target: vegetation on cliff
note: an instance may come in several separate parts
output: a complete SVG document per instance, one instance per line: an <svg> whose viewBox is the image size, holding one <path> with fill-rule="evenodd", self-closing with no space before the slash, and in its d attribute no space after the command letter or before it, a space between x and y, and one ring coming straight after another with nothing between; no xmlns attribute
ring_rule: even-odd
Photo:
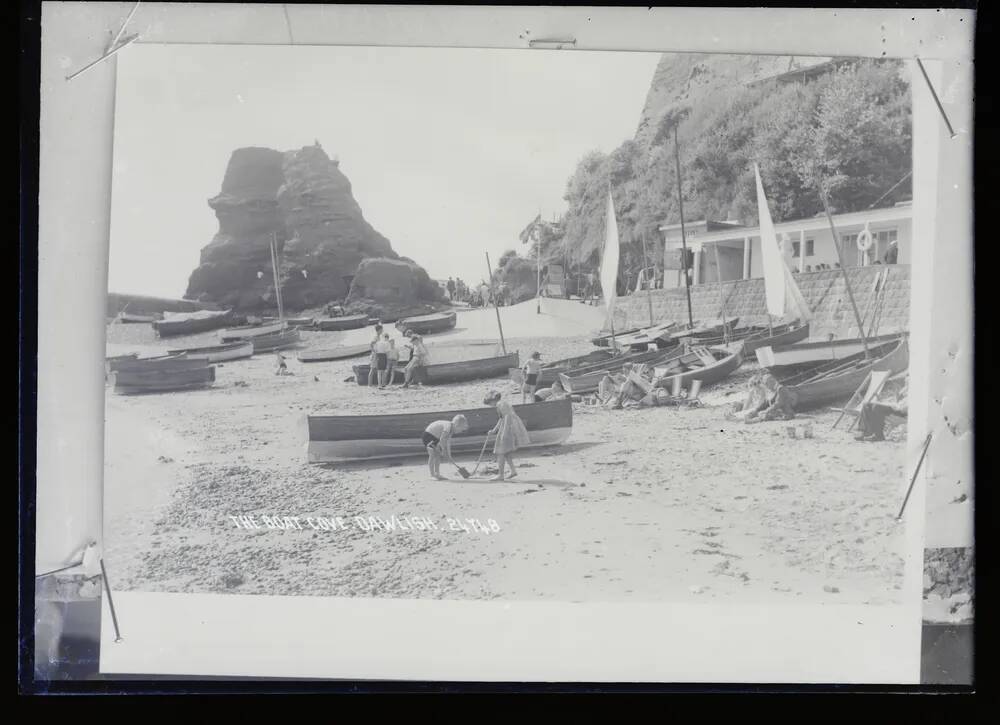
<svg viewBox="0 0 1000 725"><path fill-rule="evenodd" d="M774 81L705 94L687 108L677 108L658 120L657 128L640 140L627 140L609 154L594 150L586 154L568 180L564 197L569 206L554 234L542 237L542 260L586 270L598 267L604 236L606 194L610 184L618 218L623 276L661 260L654 257L661 225L679 222L672 121L677 117L685 220L712 219L757 223L753 162L759 164L775 221L812 216L823 211L815 181L822 177L834 212L850 212L910 196L909 179L881 198L911 170L911 110L909 85L898 61L857 61L807 82L780 84ZM650 253L644 263L643 237ZM533 262L533 247L526 255Z"/></svg>

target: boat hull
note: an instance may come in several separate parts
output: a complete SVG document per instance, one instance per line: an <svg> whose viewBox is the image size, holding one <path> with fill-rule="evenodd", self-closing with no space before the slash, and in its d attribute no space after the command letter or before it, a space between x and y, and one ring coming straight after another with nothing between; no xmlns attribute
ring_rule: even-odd
<svg viewBox="0 0 1000 725"><path fill-rule="evenodd" d="M509 368L519 366L519 356L517 352L496 357L431 364L422 367L415 378L415 382L433 385L499 377L508 373ZM358 385L367 385L370 372L370 364L354 365L355 378ZM395 370L393 381L402 382L406 376L401 366Z"/></svg>
<svg viewBox="0 0 1000 725"><path fill-rule="evenodd" d="M655 387L671 389L679 381L681 386L686 386L695 381L701 381L703 385L709 385L718 382L727 377L741 366L744 355L742 345L737 345L735 349L718 348L711 350L716 358L716 363L709 365L671 374L671 368L699 361L698 357L692 353L684 353L672 361L672 365L655 368L654 373L658 378L655 383Z"/></svg>
<svg viewBox="0 0 1000 725"><path fill-rule="evenodd" d="M369 325L369 317L366 315L351 315L347 316L330 318L321 318L314 321L313 329L321 331L343 331L363 328Z"/></svg>
<svg viewBox="0 0 1000 725"><path fill-rule="evenodd" d="M219 333L219 338L222 343L235 342L249 340L258 337L272 335L276 334L282 331L283 327L281 323L266 324L229 328L224 330Z"/></svg>
<svg viewBox="0 0 1000 725"><path fill-rule="evenodd" d="M254 354L265 352L275 351L288 348L298 344L301 338L300 331L296 328L289 328L275 334L255 337L251 338Z"/></svg>
<svg viewBox="0 0 1000 725"><path fill-rule="evenodd" d="M169 354L161 356L148 358L132 358L106 362L106 370L109 374L123 371L130 372L142 372L155 371L166 372L178 370L186 370L205 366L208 361L203 358L196 358L188 357L182 354Z"/></svg>
<svg viewBox="0 0 1000 725"><path fill-rule="evenodd" d="M362 356L370 352L370 346L366 344L363 345L345 346L334 348L308 351L300 353L296 358L303 363L310 363L331 361Z"/></svg>
<svg viewBox="0 0 1000 725"><path fill-rule="evenodd" d="M173 355L178 355L197 358L204 358L210 363L224 362L251 357L253 353L253 344L249 341L240 341L232 343L212 346L172 350L168 352Z"/></svg>
<svg viewBox="0 0 1000 725"><path fill-rule="evenodd" d="M600 382L607 374L621 371L625 364L642 364L653 365L661 363L671 358L678 353L678 346L668 349L662 349L616 357L603 364L591 365L568 374L560 374L558 378L565 391L572 394L588 394L597 390Z"/></svg>
<svg viewBox="0 0 1000 725"><path fill-rule="evenodd" d="M202 366L193 368L173 370L119 371L112 374L112 385L115 393L124 395L148 393L170 392L208 387L215 381L215 367L207 365L204 361L200 361Z"/></svg>
<svg viewBox="0 0 1000 725"><path fill-rule="evenodd" d="M536 386L540 388L547 387L558 381L560 374L572 374L573 371L582 367L605 362L613 358L615 354L609 349L600 349L584 355L555 361L544 366L538 378ZM523 369L519 368L509 368L508 373L509 379L518 384L523 384Z"/></svg>
<svg viewBox="0 0 1000 725"><path fill-rule="evenodd" d="M313 463L332 463L397 458L427 454L421 438L426 427L436 420L451 420L455 415L463 414L469 422L469 429L452 440L452 454L477 454L482 450L488 434L498 421L498 415L494 407L472 409L369 416L334 416L308 415L308 462ZM525 424L529 439L528 447L555 446L567 440L572 430L572 403L568 400L514 406L515 411Z"/></svg>
<svg viewBox="0 0 1000 725"><path fill-rule="evenodd" d="M811 342L775 343L756 347L755 354L761 366L769 368L787 367L828 362L858 354L864 350L864 343L860 337L839 340ZM898 333L868 338L868 345L876 346L898 338Z"/></svg>
<svg viewBox="0 0 1000 725"><path fill-rule="evenodd" d="M848 399L862 385L871 371L885 371L893 375L906 369L908 365L908 346L904 337L887 343L870 350L874 359L866 361L862 352L848 358L826 363L778 380L794 394L794 406L796 411L806 410Z"/></svg>
<svg viewBox="0 0 1000 725"><path fill-rule="evenodd" d="M300 318L284 318L285 325L289 327L310 327L315 323L315 319L310 317L304 317ZM281 321L277 318L269 317L264 317L264 323L277 323Z"/></svg>
<svg viewBox="0 0 1000 725"><path fill-rule="evenodd" d="M758 349L769 346L794 344L808 338L810 331L808 323L804 324L781 326L785 329L774 328L770 330L765 330L763 334L751 335L744 340L743 352L746 359L755 354Z"/></svg>
<svg viewBox="0 0 1000 725"><path fill-rule="evenodd" d="M438 333L454 328L457 322L457 315L454 311L436 314L406 318L396 321L395 326L401 332L409 330L422 335Z"/></svg>
<svg viewBox="0 0 1000 725"><path fill-rule="evenodd" d="M216 316L187 319L166 319L154 321L152 325L158 336L163 337L177 336L193 334L220 329L232 323L235 319L232 310L223 312Z"/></svg>

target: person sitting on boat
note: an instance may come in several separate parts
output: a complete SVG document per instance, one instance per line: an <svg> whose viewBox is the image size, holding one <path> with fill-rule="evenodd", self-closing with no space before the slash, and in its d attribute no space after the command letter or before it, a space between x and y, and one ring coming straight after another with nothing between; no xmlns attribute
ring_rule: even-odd
<svg viewBox="0 0 1000 725"><path fill-rule="evenodd" d="M534 402L541 402L567 399L569 395L565 390L559 380L555 380L550 387L537 390L534 394Z"/></svg>
<svg viewBox="0 0 1000 725"><path fill-rule="evenodd" d="M420 335L415 334L410 337L412 348L411 357L405 368L405 375L403 387L407 388L414 383L414 379L418 374L427 361L428 353ZM421 384L418 378L416 384Z"/></svg>
<svg viewBox="0 0 1000 725"><path fill-rule="evenodd" d="M388 358L390 347L389 340L389 336L386 332L374 345L373 350L376 362L376 367L378 374L378 380L379 388L385 388L387 383L388 366Z"/></svg>
<svg viewBox="0 0 1000 725"><path fill-rule="evenodd" d="M375 334L370 343L370 347L371 351L370 356L369 366L368 385L373 388L378 378L377 362L375 348L376 344L381 340L383 329L382 324L377 324L374 329Z"/></svg>
<svg viewBox="0 0 1000 725"><path fill-rule="evenodd" d="M457 466L452 456L451 449L451 442L453 435L462 433L468 429L468 421L464 415L458 414L451 421L443 420L435 421L428 425L423 434L422 441L428 452L428 462L431 476L438 480L445 480L440 471L440 465L442 458Z"/></svg>
<svg viewBox="0 0 1000 725"><path fill-rule="evenodd" d="M500 419L489 434L496 434L494 452L498 461L498 474L490 480L499 481L505 481L505 468L509 466L510 470L510 478L516 478L517 472L512 456L514 451L529 444L530 438L527 429L509 401L501 399L496 402L496 408Z"/></svg>
<svg viewBox="0 0 1000 725"><path fill-rule="evenodd" d="M765 400L766 406L760 412L747 415L746 422L756 422L776 420L792 420L795 416L794 408L796 403L795 394L784 386L780 384L772 374L764 374L763 385L765 389Z"/></svg>
<svg viewBox="0 0 1000 725"><path fill-rule="evenodd" d="M871 401L863 404L860 409L858 423L860 434L855 439L859 441L879 442L885 440L885 432L886 420L891 416L906 419L908 414L907 389L905 385L897 395L895 401L888 400L882 401Z"/></svg>
<svg viewBox="0 0 1000 725"><path fill-rule="evenodd" d="M286 360L279 350L275 353L276 357L276 368L275 375L281 376L290 374L287 368Z"/></svg>
<svg viewBox="0 0 1000 725"><path fill-rule="evenodd" d="M528 395L534 397L537 386L538 379L542 370L541 352L535 351L526 362L523 368L524 376L524 382L522 386L522 404L528 402Z"/></svg>
<svg viewBox="0 0 1000 725"><path fill-rule="evenodd" d="M396 369L398 365L400 357L400 350L396 347L395 340L390 338L388 334L384 335L389 344L388 359L387 384L390 388L394 381Z"/></svg>

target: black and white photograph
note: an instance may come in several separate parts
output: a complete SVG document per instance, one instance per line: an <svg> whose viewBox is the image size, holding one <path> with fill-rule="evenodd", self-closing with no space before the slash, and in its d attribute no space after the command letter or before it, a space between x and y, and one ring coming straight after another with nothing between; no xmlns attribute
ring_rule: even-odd
<svg viewBox="0 0 1000 725"><path fill-rule="evenodd" d="M218 602L357 600L389 614L392 602L676 606L705 611L920 611L949 626L973 621L972 475L950 482L943 498L913 493L916 476L948 476L929 448L925 383L911 387L911 367L926 377L928 323L914 330L917 282L933 254L921 236L918 128L950 138L924 66L900 57L569 49L553 41L521 48L137 42L115 54L104 341L101 570L115 617L102 616L103 648L170 631L170 625L128 617L150 596L194 610ZM964 544L922 545L923 507L936 501ZM943 431L971 445L971 401L959 403Z"/></svg>

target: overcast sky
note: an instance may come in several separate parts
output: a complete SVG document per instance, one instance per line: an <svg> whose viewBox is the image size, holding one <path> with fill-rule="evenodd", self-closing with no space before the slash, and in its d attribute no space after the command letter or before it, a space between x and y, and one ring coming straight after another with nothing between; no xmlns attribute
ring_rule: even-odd
<svg viewBox="0 0 1000 725"><path fill-rule="evenodd" d="M261 146L287 151L319 141L330 156L337 156L367 220L390 240L395 250L423 265L434 279L458 276L473 282L486 274L484 251L495 261L504 250L520 247L516 234L540 211L546 219L563 212L565 184L580 158L593 148L607 152L633 137L659 55L651 53L339 47L135 45L118 56L109 290L180 297L204 247L217 232L217 221L206 200L218 193L230 154L236 147Z"/></svg>

